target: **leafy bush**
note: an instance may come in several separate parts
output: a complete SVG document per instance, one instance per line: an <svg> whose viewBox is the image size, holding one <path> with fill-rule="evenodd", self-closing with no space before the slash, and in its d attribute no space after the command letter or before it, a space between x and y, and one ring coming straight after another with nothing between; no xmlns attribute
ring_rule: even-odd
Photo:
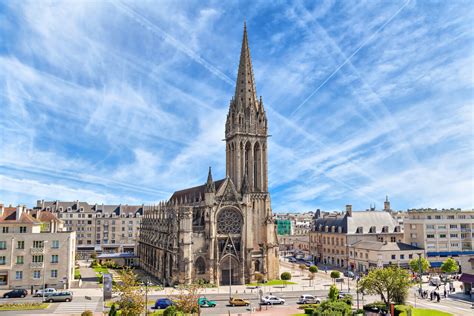
<svg viewBox="0 0 474 316"><path fill-rule="evenodd" d="M87 310L83 312L82 311L81 316L93 316L93 312L89 310Z"/></svg>
<svg viewBox="0 0 474 316"><path fill-rule="evenodd" d="M330 301L335 301L337 300L339 295L339 291L335 285L331 285L330 289L329 290L328 296Z"/></svg>
<svg viewBox="0 0 474 316"><path fill-rule="evenodd" d="M350 306L352 306L353 300L353 296L349 294L346 294L339 300L344 302Z"/></svg>
<svg viewBox="0 0 474 316"><path fill-rule="evenodd" d="M90 267L92 268L101 267L100 263L95 259L91 262L91 263Z"/></svg>
<svg viewBox="0 0 474 316"><path fill-rule="evenodd" d="M303 304L299 306L298 305L298 309L312 308L315 309L320 305L318 304Z"/></svg>
<svg viewBox="0 0 474 316"><path fill-rule="evenodd" d="M79 268L75 268L74 271L74 279L81 279L81 276Z"/></svg>
<svg viewBox="0 0 474 316"><path fill-rule="evenodd" d="M304 311L304 313L308 315L312 315L315 309L313 308L305 308Z"/></svg>
<svg viewBox="0 0 474 316"><path fill-rule="evenodd" d="M164 316L175 316L177 315L177 311L176 306L172 305L170 306L169 306L164 310L163 315Z"/></svg>
<svg viewBox="0 0 474 316"><path fill-rule="evenodd" d="M110 307L109 314L107 315L111 316L115 316L117 315L117 311L115 305L116 304L112 304L111 309Z"/></svg>
<svg viewBox="0 0 474 316"><path fill-rule="evenodd" d="M290 272L283 272L280 277L282 281L283 280L286 281L291 280L292 276Z"/></svg>
<svg viewBox="0 0 474 316"><path fill-rule="evenodd" d="M394 310L395 314L395 316L404 316L411 315L411 311L412 307L408 305L396 305Z"/></svg>
<svg viewBox="0 0 474 316"><path fill-rule="evenodd" d="M352 315L352 311L351 307L344 302L342 301L332 301L329 300L322 302L314 312L313 315L318 316L348 316Z"/></svg>
<svg viewBox="0 0 474 316"><path fill-rule="evenodd" d="M333 280L334 279L340 278L340 272L335 270L331 272L330 276Z"/></svg>

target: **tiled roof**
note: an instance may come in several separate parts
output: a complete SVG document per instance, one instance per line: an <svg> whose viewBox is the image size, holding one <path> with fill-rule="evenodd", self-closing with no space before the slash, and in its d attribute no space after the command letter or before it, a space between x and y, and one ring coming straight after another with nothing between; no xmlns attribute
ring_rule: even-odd
<svg viewBox="0 0 474 316"><path fill-rule="evenodd" d="M17 210L16 208L5 208L1 217L0 215L0 222L7 223L9 222L14 223L20 223L28 224L41 223L41 222L25 212L22 213L19 220L17 222L16 218L16 214Z"/></svg>

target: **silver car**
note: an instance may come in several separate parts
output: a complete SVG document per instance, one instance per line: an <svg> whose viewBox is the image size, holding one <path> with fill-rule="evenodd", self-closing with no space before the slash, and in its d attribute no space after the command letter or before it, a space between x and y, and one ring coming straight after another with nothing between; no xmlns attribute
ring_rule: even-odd
<svg viewBox="0 0 474 316"><path fill-rule="evenodd" d="M297 304L317 304L321 303L321 300L313 295L305 294L306 295L301 295L298 301L297 300Z"/></svg>
<svg viewBox="0 0 474 316"><path fill-rule="evenodd" d="M64 292L58 292L49 294L44 300L46 302L68 302L72 301L73 297L72 292L66 291Z"/></svg>

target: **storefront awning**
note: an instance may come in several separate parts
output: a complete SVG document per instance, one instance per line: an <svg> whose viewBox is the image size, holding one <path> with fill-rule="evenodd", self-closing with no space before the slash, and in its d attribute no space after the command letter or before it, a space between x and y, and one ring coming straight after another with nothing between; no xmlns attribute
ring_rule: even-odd
<svg viewBox="0 0 474 316"><path fill-rule="evenodd" d="M474 283L474 275L465 273L463 273L460 278L459 280L464 283Z"/></svg>

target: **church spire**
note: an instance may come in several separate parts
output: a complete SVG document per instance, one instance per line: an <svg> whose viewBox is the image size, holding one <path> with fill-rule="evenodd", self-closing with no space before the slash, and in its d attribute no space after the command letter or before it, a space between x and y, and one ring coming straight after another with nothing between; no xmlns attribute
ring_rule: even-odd
<svg viewBox="0 0 474 316"><path fill-rule="evenodd" d="M209 167L208 176L206 184L205 192L208 193L216 192L215 191L215 185L212 176L211 167Z"/></svg>
<svg viewBox="0 0 474 316"><path fill-rule="evenodd" d="M244 21L244 30L241 51L240 59L237 78L235 94L234 100L239 104L239 101L245 108L247 107L254 106L258 111L258 104L256 94L255 82L254 78L249 46L247 32L246 24Z"/></svg>

